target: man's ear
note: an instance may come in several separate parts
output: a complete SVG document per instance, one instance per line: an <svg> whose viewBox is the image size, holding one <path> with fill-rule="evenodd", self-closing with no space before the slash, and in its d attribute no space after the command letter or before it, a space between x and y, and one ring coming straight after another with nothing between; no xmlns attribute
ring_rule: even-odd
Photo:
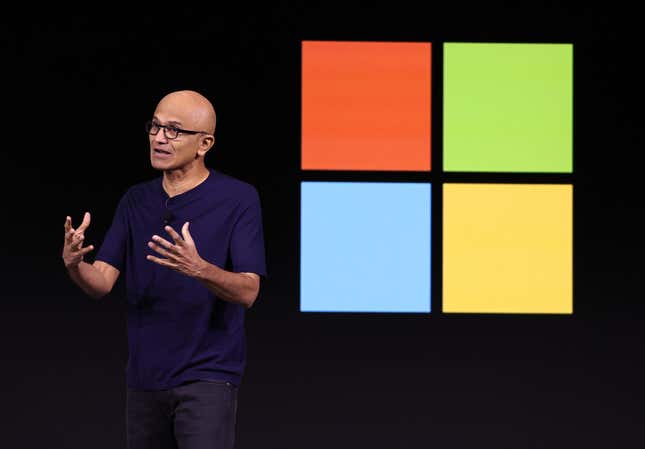
<svg viewBox="0 0 645 449"><path fill-rule="evenodd" d="M214 136L210 135L204 135L200 141L199 147L197 153L198 155L203 157L212 147L214 144Z"/></svg>

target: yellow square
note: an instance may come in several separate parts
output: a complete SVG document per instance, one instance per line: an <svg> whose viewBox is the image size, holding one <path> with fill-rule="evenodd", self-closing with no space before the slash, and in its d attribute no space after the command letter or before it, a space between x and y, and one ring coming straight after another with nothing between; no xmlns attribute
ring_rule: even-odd
<svg viewBox="0 0 645 449"><path fill-rule="evenodd" d="M459 184L443 185L443 311L449 313L510 313L571 314L573 310L573 271L572 267L573 241L573 185L515 184Z"/></svg>

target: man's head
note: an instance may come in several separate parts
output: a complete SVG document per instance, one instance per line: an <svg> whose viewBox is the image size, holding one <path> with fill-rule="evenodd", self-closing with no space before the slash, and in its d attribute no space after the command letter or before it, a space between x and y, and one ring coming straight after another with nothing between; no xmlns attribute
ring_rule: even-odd
<svg viewBox="0 0 645 449"><path fill-rule="evenodd" d="M197 92L188 90L183 90L170 93L163 97L156 107L149 128L150 155L152 167L161 170L171 170L181 168L189 168L192 163L204 164L203 158L207 152L214 144L214 134L216 122L216 115L213 106L209 100Z"/></svg>

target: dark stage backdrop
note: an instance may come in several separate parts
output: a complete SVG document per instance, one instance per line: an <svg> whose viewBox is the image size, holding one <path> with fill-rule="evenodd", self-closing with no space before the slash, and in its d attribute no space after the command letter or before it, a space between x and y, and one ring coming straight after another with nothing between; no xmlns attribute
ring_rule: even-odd
<svg viewBox="0 0 645 449"><path fill-rule="evenodd" d="M642 305L642 214L640 72L635 65L642 52L636 40L637 14L614 7L572 9L553 2L538 4L422 5L395 1L386 6L323 3L302 7L274 1L272 7L183 11L159 5L161 12L146 16L120 10L93 16L4 15L0 31L2 66L2 290L2 448L125 448L125 365L127 360L125 310L121 283L109 297L97 303L84 296L66 277L61 258L64 216L71 215L77 224L86 209L93 218L85 241L99 246L118 200L129 185L158 176L150 167L144 125L161 96L174 89L193 88L212 98L218 111L217 143L206 164L256 185L263 204L269 277L255 306L247 313L248 367L240 393L237 448L360 448L643 448L644 388ZM574 315L299 314L300 48L301 40L357 40L427 42L559 42L574 43Z"/></svg>

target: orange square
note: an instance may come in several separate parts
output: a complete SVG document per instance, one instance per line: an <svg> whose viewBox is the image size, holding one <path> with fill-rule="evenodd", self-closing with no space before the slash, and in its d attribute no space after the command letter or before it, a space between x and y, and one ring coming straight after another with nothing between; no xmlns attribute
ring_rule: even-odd
<svg viewBox="0 0 645 449"><path fill-rule="evenodd" d="M315 170L430 171L431 153L431 43L364 42L302 41L302 170Z"/></svg>

